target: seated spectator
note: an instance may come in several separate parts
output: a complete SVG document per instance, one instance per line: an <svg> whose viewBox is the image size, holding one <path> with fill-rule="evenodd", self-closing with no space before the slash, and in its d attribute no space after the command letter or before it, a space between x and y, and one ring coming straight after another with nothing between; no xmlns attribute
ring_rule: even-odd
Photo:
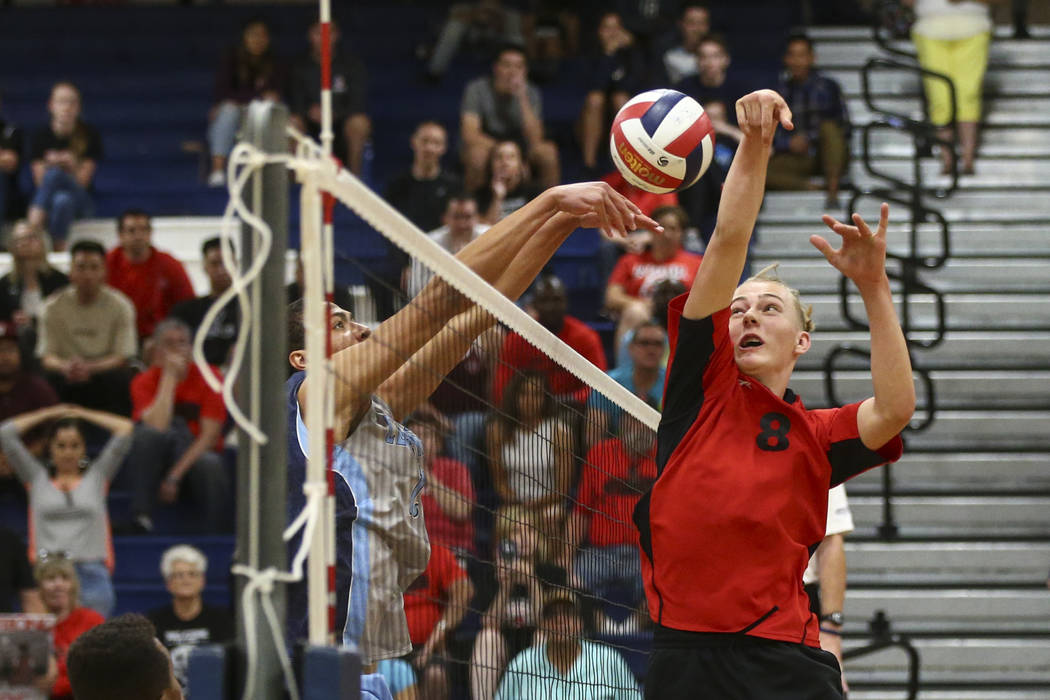
<svg viewBox="0 0 1050 700"><path fill-rule="evenodd" d="M618 600L617 592L626 593L631 606L636 606L643 601L644 593L638 548L638 533L631 516L640 497L647 492L656 479L656 432L625 412L620 419L620 435L597 442L590 450L583 465L576 504L567 529L570 548L576 551L575 573L583 588L606 600Z"/></svg>
<svg viewBox="0 0 1050 700"><path fill-rule="evenodd" d="M599 166L599 153L606 153L600 148L608 143L608 131L612 119L626 101L638 91L645 79L645 57L634 43L634 37L624 28L621 16L615 12L606 12L600 18L597 27L598 42L595 53L591 57L591 73L580 118L580 138L584 166L595 171Z"/></svg>
<svg viewBox="0 0 1050 700"><path fill-rule="evenodd" d="M539 90L527 81L527 67L526 56L520 47L508 45L500 51L493 65L492 75L475 79L466 85L461 106L461 123L462 157L465 172L464 183L469 190L475 190L484 183L485 168L498 141L515 140L537 172L539 182L544 188L556 185L560 180L559 156L556 145L544 136L542 100Z"/></svg>
<svg viewBox="0 0 1050 700"><path fill-rule="evenodd" d="M448 200L442 226L431 231L426 235L450 254L455 255L465 246L486 231L490 227L479 220L477 200L469 194L455 194ZM402 288L406 296L411 299L417 296L432 276L432 272L417 260L411 260L410 265L402 271Z"/></svg>
<svg viewBox="0 0 1050 700"><path fill-rule="evenodd" d="M119 216L117 222L119 246L109 252L106 259L108 283L114 288L124 293L135 306L138 337L143 340L151 335L157 323L167 317L170 311L177 303L194 298L195 294L192 285L182 264L174 257L153 247L151 242L152 228L150 216L142 210L128 209Z"/></svg>
<svg viewBox="0 0 1050 700"><path fill-rule="evenodd" d="M458 553L469 554L473 548L473 516L472 507L476 500L471 474L463 463L445 456L445 438L450 429L448 422L436 412L418 411L407 419L404 425L419 438L423 446L423 465L426 487L420 496L426 517L426 528L431 542L445 546Z"/></svg>
<svg viewBox="0 0 1050 700"><path fill-rule="evenodd" d="M228 478L220 452L222 448L222 428L226 412L221 394L212 390L191 357L191 341L188 326L176 319L167 319L156 326L153 338L153 366L135 376L131 386L135 435L128 461L133 487L131 507L133 524L139 531L150 532L153 528L151 515L157 500L170 504L186 493L185 485L192 494L200 514L199 524L205 532L216 533L226 530L229 488Z"/></svg>
<svg viewBox="0 0 1050 700"><path fill-rule="evenodd" d="M491 225L517 210L540 194L540 189L531 182L528 167L524 160L519 144L514 141L503 141L496 144L491 151L486 173L487 183L475 192L482 221Z"/></svg>
<svg viewBox="0 0 1050 700"><path fill-rule="evenodd" d="M532 515L527 509L517 507L502 510L497 518L493 549L496 588L494 596L482 615L482 627L475 639L470 661L470 675L471 697L477 699L494 697L500 679L509 659L530 645L536 628L543 599L543 583L538 574L544 558L539 546Z"/></svg>
<svg viewBox="0 0 1050 700"><path fill-rule="evenodd" d="M367 76L364 64L358 57L341 50L339 26L332 20L330 34L331 56L331 105L333 124L333 153L344 159L347 166L354 174L361 175L364 148L372 132L371 120L366 112ZM293 121L299 129L319 139L321 126L321 107L320 103L321 85L321 22L314 22L308 32L309 52L294 64L290 81L289 101Z"/></svg>
<svg viewBox="0 0 1050 700"><path fill-rule="evenodd" d="M635 395L656 407L661 407L665 378L667 334L657 321L651 319L641 323L626 340L629 361L618 365L607 374ZM608 398L593 390L588 400L586 419L587 446L591 446L604 439L619 432L619 410Z"/></svg>
<svg viewBox="0 0 1050 700"><path fill-rule="evenodd" d="M32 357L37 337L37 322L46 298L69 283L68 276L51 266L47 257L50 247L50 237L45 231L32 229L25 220L16 222L8 242L8 248L12 258L12 270L0 278L0 320L12 322L18 332L23 353L28 357Z"/></svg>
<svg viewBox="0 0 1050 700"><path fill-rule="evenodd" d="M52 643L57 662L57 675L50 691L50 700L74 700L67 669L67 653L72 643L85 632L104 622L104 616L89 607L82 606L80 599L80 580L72 562L63 556L52 556L37 564L34 570L34 576L40 588L42 600L47 613L55 616L55 625L52 631Z"/></svg>
<svg viewBox="0 0 1050 700"><path fill-rule="evenodd" d="M155 635L155 631L149 621L141 615L130 613L109 620L83 633L70 647L67 654L68 677L76 700L182 700L183 695L178 682L174 676L170 657Z"/></svg>
<svg viewBox="0 0 1050 700"><path fill-rule="evenodd" d="M521 15L517 10L504 6L501 0L478 0L474 2L455 3L451 8L431 53L426 72L430 78L437 80L442 77L461 46L466 44L480 55L489 55L506 44L524 45Z"/></svg>
<svg viewBox="0 0 1050 700"><path fill-rule="evenodd" d="M675 85L698 74L697 53L700 41L709 34L711 25L710 18L710 11L704 3L688 2L682 6L678 22L679 43L663 51L661 59L661 67L667 84Z"/></svg>
<svg viewBox="0 0 1050 700"><path fill-rule="evenodd" d="M63 250L73 221L90 215L93 208L91 193L97 165L103 154L101 137L95 128L81 120L81 96L79 90L71 83L63 81L53 85L48 105L50 120L48 125L35 133L30 143L29 155L33 181L36 187L28 212L28 221L33 230L42 230L46 225L54 239L56 249Z"/></svg>
<svg viewBox="0 0 1050 700"><path fill-rule="evenodd" d="M202 245L201 250L204 271L209 281L209 294L180 302L172 308L169 316L185 323L195 335L203 322L205 316L219 296L231 286L232 280L223 260L220 237L206 239ZM203 350L206 361L210 364L218 366L225 366L231 349L235 343L240 324L240 309L235 300L231 300L220 311L207 331L203 345Z"/></svg>
<svg viewBox="0 0 1050 700"><path fill-rule="evenodd" d="M541 618L545 641L521 652L509 664L495 696L496 700L528 700L541 697L575 697L581 688L587 688L586 696L608 698L619 700L641 700L642 696L635 679L624 659L611 647L583 640L584 619L575 595L568 592L562 592L548 598L542 609Z"/></svg>
<svg viewBox="0 0 1050 700"><path fill-rule="evenodd" d="M172 603L152 610L146 615L155 629L156 636L170 653L175 677L183 688L187 686L189 657L193 647L208 644L221 644L234 641L235 633L233 616L228 609L205 604L202 598L208 561L204 554L195 547L182 544L168 548L161 557L160 569L168 591L172 597Z"/></svg>
<svg viewBox="0 0 1050 700"><path fill-rule="evenodd" d="M12 470L26 486L29 494L30 556L58 555L70 558L70 567L75 565L81 602L105 616L111 613L116 600L110 576L114 563L106 497L109 486L128 452L133 424L127 418L70 405L55 405L9 418L0 425L0 446ZM112 434L99 456L90 461L86 458L86 447L80 421L86 421ZM22 437L33 429L54 420L47 443L47 460L41 460L28 450Z"/></svg>
<svg viewBox="0 0 1050 700"><path fill-rule="evenodd" d="M703 185L704 178L697 184L682 193L666 193L662 194L647 192L629 183L618 170L614 169L600 178L615 190L626 197L641 209L644 214L651 216L656 209L667 206L677 206L679 202L679 194L685 195ZM602 279L608 279L620 257L626 252L642 254L648 245L651 235L648 231L629 232L625 237L612 239L601 235L599 242L598 259L599 273Z"/></svg>
<svg viewBox="0 0 1050 700"><path fill-rule="evenodd" d="M45 611L31 566L26 555L26 547L21 537L9 529L0 527L0 613L41 613Z"/></svg>
<svg viewBox="0 0 1050 700"><path fill-rule="evenodd" d="M381 675L394 700L415 700L419 697L417 679L414 669L408 662L401 659L384 659L377 662L375 673Z"/></svg>
<svg viewBox="0 0 1050 700"><path fill-rule="evenodd" d="M218 187L224 186L226 181L226 159L234 147L243 112L249 102L257 98L279 102L284 94L286 81L285 64L271 48L269 26L262 18L252 18L243 26L238 42L223 55L216 77L215 88L215 104L209 113L208 141L212 159L211 172L207 181L209 186Z"/></svg>
<svg viewBox="0 0 1050 700"><path fill-rule="evenodd" d="M137 355L135 309L130 300L122 293L106 284L105 250L98 242L80 239L71 248L70 285L48 297L41 312L37 353L47 377L63 401L123 415L130 415L128 387L130 374L129 361Z"/></svg>
<svg viewBox="0 0 1050 700"><path fill-rule="evenodd" d="M707 172L695 185L679 193L679 203L688 214L698 233L698 239L686 239L685 248L691 252L702 252L701 240L705 246L714 231L723 184L739 143L743 135L739 128L731 121L726 104L718 100L711 100L704 104L705 111L710 119L716 135L714 155Z"/></svg>
<svg viewBox="0 0 1050 700"><path fill-rule="evenodd" d="M502 399L500 412L490 422L487 429L487 449L493 485L502 505L520 504L533 511L537 525L543 534L552 535L560 528L564 513L563 506L571 485L573 462L573 437L569 426L558 417L556 399L551 395L545 375L534 371L524 371L514 375L508 384Z"/></svg>
<svg viewBox="0 0 1050 700"><path fill-rule="evenodd" d="M443 700L450 696L449 665L451 661L446 654L447 641L466 614L474 589L466 571L451 550L438 543L432 543L431 556L423 573L404 594L405 613L413 646L413 652L409 658L418 673L421 700Z"/></svg>
<svg viewBox="0 0 1050 700"><path fill-rule="evenodd" d="M546 82L557 78L561 69L563 57L579 55L580 31L581 20L578 7L573 4L567 5L559 0L530 0L523 4L523 14L522 18L527 54L531 59L535 79L540 82Z"/></svg>
<svg viewBox="0 0 1050 700"><path fill-rule="evenodd" d="M649 56L656 41L671 30L677 17L680 0L614 0L607 4L611 10L617 11L623 19L624 25L638 40Z"/></svg>
<svg viewBox="0 0 1050 700"><path fill-rule="evenodd" d="M18 175L20 170L23 147L22 130L14 124L8 122L0 116L0 226L9 221L21 215L24 210L24 205L18 185Z"/></svg>
<svg viewBox="0 0 1050 700"><path fill-rule="evenodd" d="M840 182L848 164L850 125L846 103L840 86L836 81L814 70L815 56L812 40L801 34L789 36L783 60L786 70L776 88L791 108L795 127L791 132L780 131L774 139L774 153L769 162L766 187L772 190L808 190L820 187L809 180L814 175L823 175L826 191L826 208L837 208Z"/></svg>
<svg viewBox="0 0 1050 700"><path fill-rule="evenodd" d="M620 258L609 279L604 303L609 310L620 315L615 335L615 346L619 347L626 332L637 327L640 323L652 317L653 310L651 301L654 285L665 279L677 279L690 288L700 264L701 256L684 250L682 244L686 228L689 222L684 210L678 207L661 207L653 212L652 218L665 228L663 233L652 233L648 249L641 253L628 253Z"/></svg>
<svg viewBox="0 0 1050 700"><path fill-rule="evenodd" d="M545 274L535 284L528 303L538 322L604 372L607 367L604 351L598 334L583 322L567 314L568 296L564 284L555 275ZM499 402L503 398L504 388L515 373L527 370L542 373L546 382L557 397L582 405L587 399L589 387L515 333L508 333L495 374L492 395L494 401Z"/></svg>
<svg viewBox="0 0 1050 700"><path fill-rule="evenodd" d="M735 105L736 101L747 92L746 87L732 77L728 72L731 62L728 44L724 38L716 34L708 34L699 43L697 51L697 73L675 84L675 89L694 98L702 105L715 101L719 101L726 105ZM729 118L735 125L735 112L730 112Z"/></svg>

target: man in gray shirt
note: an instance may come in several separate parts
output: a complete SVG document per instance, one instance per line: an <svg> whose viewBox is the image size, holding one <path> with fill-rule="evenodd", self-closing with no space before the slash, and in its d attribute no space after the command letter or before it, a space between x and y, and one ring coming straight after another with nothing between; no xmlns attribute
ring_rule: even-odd
<svg viewBox="0 0 1050 700"><path fill-rule="evenodd" d="M556 144L545 138L542 117L542 100L539 90L527 81L527 65L525 53L521 47L508 45L501 50L493 65L492 75L475 79L466 86L461 106L461 127L462 155L465 171L464 181L467 189L472 192L484 183L486 169L492 149L498 141L510 140L517 141L535 169L541 186L550 187L560 183L560 165Z"/></svg>

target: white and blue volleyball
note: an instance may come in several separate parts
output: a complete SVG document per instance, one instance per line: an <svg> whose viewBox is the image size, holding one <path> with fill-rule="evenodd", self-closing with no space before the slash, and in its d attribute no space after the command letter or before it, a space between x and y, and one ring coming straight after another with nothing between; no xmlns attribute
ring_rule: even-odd
<svg viewBox="0 0 1050 700"><path fill-rule="evenodd" d="M669 89L655 89L639 94L624 104L613 121L610 139L611 157L618 170L629 183L648 192L663 194L683 190L694 184L705 173L713 159L715 148L714 130L708 116L702 106L694 99L680 92Z"/></svg>

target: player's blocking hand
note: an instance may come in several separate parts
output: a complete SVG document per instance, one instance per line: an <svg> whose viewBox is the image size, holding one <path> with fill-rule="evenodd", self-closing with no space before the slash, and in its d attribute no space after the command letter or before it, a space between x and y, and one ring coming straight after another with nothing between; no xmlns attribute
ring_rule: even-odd
<svg viewBox="0 0 1050 700"><path fill-rule="evenodd" d="M637 229L644 228L656 231L663 231L662 227L641 211L639 207L604 182L586 182L559 186L552 189L558 210L579 218L579 225L588 228L599 228L607 237L620 238Z"/></svg>
<svg viewBox="0 0 1050 700"><path fill-rule="evenodd" d="M763 89L748 94L736 101L736 110L738 126L745 136L760 137L764 143L771 143L778 124L788 130L793 130L792 113L783 97L773 90Z"/></svg>
<svg viewBox="0 0 1050 700"><path fill-rule="evenodd" d="M852 220L854 225L843 223L826 214L822 217L822 221L842 239L842 246L836 250L824 237L816 235L810 237L811 244L821 251L830 264L860 287L865 284L880 283L885 279L886 239L889 217L889 205L885 202L881 204L879 224L876 231L872 231L859 213L853 213Z"/></svg>

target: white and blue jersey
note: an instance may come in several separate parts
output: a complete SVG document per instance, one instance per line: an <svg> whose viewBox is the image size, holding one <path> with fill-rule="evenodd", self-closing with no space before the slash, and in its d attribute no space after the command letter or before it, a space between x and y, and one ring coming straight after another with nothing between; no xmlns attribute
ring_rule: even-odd
<svg viewBox="0 0 1050 700"><path fill-rule="evenodd" d="M373 395L370 407L352 433L334 447L331 468L335 472L336 598L336 629L345 645L357 647L364 663L402 656L412 650L403 605L403 593L424 570L429 558L430 548L419 498L424 484L421 441L412 433L397 422L380 398ZM302 487L305 480L309 438L298 404L298 391L306 375L299 371L286 382L288 406L288 481L287 522L291 522L306 505ZM307 588L304 582L287 587L287 629L289 642L305 638L308 630ZM299 537L289 543L290 556L298 547Z"/></svg>

